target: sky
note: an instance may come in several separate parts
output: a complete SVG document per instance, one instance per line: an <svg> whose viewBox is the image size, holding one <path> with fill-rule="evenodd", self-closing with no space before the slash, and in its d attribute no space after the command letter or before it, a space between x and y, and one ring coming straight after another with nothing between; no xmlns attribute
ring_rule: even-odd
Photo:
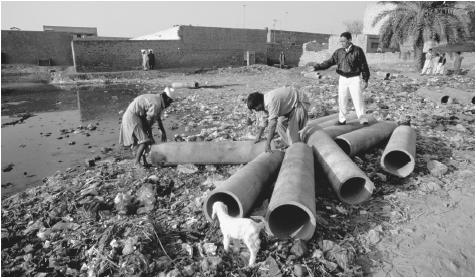
<svg viewBox="0 0 476 278"><path fill-rule="evenodd" d="M283 30L319 33L336 34L343 32L345 28L344 21L353 20L363 20L366 5L371 2L359 1L223 1L105 1L98 2L72 1L1 1L1 30L8 30L13 27L31 31L42 31L44 25L84 27L97 27L99 36L123 37L135 37L153 33L170 28L174 25L186 25L218 27L262 29L268 27Z"/></svg>

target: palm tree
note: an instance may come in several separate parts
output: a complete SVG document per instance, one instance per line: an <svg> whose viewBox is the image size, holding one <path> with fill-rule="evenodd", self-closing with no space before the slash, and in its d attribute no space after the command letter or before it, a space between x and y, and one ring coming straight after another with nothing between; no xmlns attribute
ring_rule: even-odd
<svg viewBox="0 0 476 278"><path fill-rule="evenodd" d="M468 14L465 9L455 7L456 2L430 1L421 2L397 1L383 1L378 4L392 4L393 8L382 12L377 15L372 24L374 26L379 22L384 20L380 31L380 40L385 47L394 46L408 42L412 44L414 50L417 70L421 70L423 63L423 48L425 40L431 39L438 42L445 39L450 43L459 42L465 37L469 35Z"/></svg>

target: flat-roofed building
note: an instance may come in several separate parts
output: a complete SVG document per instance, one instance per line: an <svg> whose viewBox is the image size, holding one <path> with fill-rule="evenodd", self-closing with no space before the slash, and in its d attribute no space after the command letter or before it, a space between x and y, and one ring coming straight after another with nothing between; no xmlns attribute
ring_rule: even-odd
<svg viewBox="0 0 476 278"><path fill-rule="evenodd" d="M60 26L47 26L43 25L43 31L48 32L64 32L73 33L76 38L93 37L97 37L97 28L95 27L80 27Z"/></svg>

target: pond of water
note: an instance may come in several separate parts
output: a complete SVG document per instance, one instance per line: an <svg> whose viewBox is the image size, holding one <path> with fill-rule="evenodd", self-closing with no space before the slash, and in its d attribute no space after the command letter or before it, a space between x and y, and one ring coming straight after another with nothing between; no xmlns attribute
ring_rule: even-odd
<svg viewBox="0 0 476 278"><path fill-rule="evenodd" d="M154 88L149 85L126 84L101 86L84 86L62 87L40 84L27 84L20 86L2 87L1 110L2 123L1 134L1 164L2 168L1 179L2 186L1 191L2 198L23 190L41 182L44 178L53 174L58 170L62 170L76 166L90 158L107 156L107 149L125 149L118 145L118 138L121 114L133 98L142 93L157 92L158 88ZM28 113L33 115L18 124L9 124L19 119L18 114ZM88 125L95 126L94 130L85 129ZM83 125L84 129L78 130L79 126ZM168 129L167 123L163 124Z"/></svg>

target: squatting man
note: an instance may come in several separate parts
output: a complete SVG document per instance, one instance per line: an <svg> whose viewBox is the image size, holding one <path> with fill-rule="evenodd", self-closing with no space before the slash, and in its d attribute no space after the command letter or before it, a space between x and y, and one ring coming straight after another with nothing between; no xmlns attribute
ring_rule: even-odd
<svg viewBox="0 0 476 278"><path fill-rule="evenodd" d="M166 87L161 94L144 94L137 97L130 103L123 115L119 138L119 143L126 147L129 146L136 151L135 158L135 166L139 166L141 157L143 158L144 167L148 165L144 154L154 142L152 131L152 127L156 120L161 134L161 138L162 142L167 142L167 136L162 121L162 113L173 101L173 97L172 95L175 89Z"/></svg>
<svg viewBox="0 0 476 278"><path fill-rule="evenodd" d="M265 146L265 152L271 152L271 140L273 139L276 129L283 143L288 146L296 142L300 142L300 137L299 132L306 125L308 118L308 111L310 106L310 102L305 94L297 88L293 86L286 86L275 89L264 94L257 92L251 93L247 99L247 105L250 110L254 110L258 112L264 112L259 120L259 130L256 136L255 143L259 142L264 131L268 126L269 130Z"/></svg>

